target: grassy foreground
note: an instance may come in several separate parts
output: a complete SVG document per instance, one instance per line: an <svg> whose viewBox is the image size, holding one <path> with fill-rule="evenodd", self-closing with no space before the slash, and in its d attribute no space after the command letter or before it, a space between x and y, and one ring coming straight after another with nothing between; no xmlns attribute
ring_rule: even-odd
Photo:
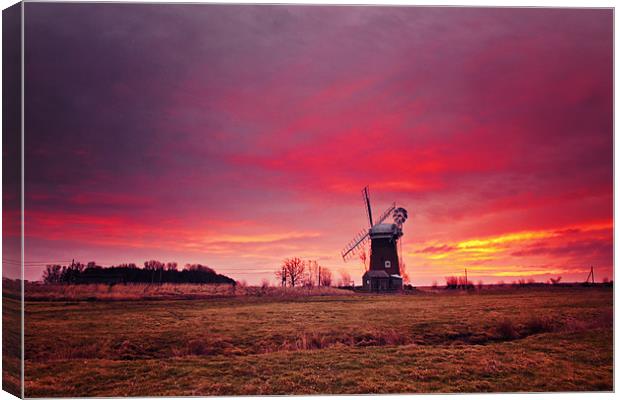
<svg viewBox="0 0 620 400"><path fill-rule="evenodd" d="M381 393L612 390L613 361L612 306L612 288L572 288L535 288L491 290L474 293L395 295L368 295L360 294L282 298L252 296L204 300L189 300L61 302L32 301L26 303L26 397L272 394L349 393Z"/></svg>

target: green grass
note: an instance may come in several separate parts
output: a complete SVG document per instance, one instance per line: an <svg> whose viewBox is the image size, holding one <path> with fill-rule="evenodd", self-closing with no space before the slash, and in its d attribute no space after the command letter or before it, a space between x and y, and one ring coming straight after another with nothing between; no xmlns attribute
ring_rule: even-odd
<svg viewBox="0 0 620 400"><path fill-rule="evenodd" d="M612 336L612 288L528 288L474 293L395 295L362 295L288 298L246 297L204 300L97 302L27 302L26 307L26 397L72 396L115 396L346 393L383 393L612 390L613 341ZM512 329L507 336L505 323Z"/></svg>

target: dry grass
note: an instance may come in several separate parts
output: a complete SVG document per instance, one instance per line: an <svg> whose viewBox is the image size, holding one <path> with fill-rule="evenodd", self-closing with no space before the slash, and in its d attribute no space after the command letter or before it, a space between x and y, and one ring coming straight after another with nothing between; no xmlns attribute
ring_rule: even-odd
<svg viewBox="0 0 620 400"><path fill-rule="evenodd" d="M599 288L569 288L560 290L539 288L475 294L360 295L277 297L236 296L209 300L98 302L28 302L26 309L26 396L222 395L251 394L357 393L612 390L612 290Z"/></svg>
<svg viewBox="0 0 620 400"><path fill-rule="evenodd" d="M115 285L99 284L69 285L54 284L50 285L30 282L26 286L26 300L31 301L124 301L172 299L177 300L228 298L249 296L264 297L276 297L287 298L308 296L345 295L351 293L335 288L297 288L232 286L227 284L119 284Z"/></svg>
<svg viewBox="0 0 620 400"><path fill-rule="evenodd" d="M2 389L16 396L21 396L21 313L20 301L14 299L9 297L3 296L2 303Z"/></svg>

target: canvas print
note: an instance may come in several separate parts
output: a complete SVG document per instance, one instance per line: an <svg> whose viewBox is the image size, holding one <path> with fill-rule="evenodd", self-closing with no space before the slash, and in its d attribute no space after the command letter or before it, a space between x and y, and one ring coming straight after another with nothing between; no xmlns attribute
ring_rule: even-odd
<svg viewBox="0 0 620 400"><path fill-rule="evenodd" d="M613 391L613 9L597 8L481 8L457 7L23 2L3 11L3 389L19 397L86 397Z"/></svg>

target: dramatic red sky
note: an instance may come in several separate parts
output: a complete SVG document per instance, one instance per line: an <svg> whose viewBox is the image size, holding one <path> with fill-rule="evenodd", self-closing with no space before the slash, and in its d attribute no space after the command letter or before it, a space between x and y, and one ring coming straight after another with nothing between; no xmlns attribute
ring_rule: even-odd
<svg viewBox="0 0 620 400"><path fill-rule="evenodd" d="M26 8L26 279L39 279L43 262L75 260L105 264L151 260L203 263L231 277L253 283L269 277L285 257L313 258L334 271L347 270L359 284L362 269L360 261L342 262L339 250L367 223L359 190L368 183L376 214L395 201L411 213L404 227L403 254L412 283L424 285L467 270L471 279L492 282L532 278L540 282L560 275L564 281L584 281L592 264L598 278L613 277L612 10L438 8L69 4L27 3Z"/></svg>

